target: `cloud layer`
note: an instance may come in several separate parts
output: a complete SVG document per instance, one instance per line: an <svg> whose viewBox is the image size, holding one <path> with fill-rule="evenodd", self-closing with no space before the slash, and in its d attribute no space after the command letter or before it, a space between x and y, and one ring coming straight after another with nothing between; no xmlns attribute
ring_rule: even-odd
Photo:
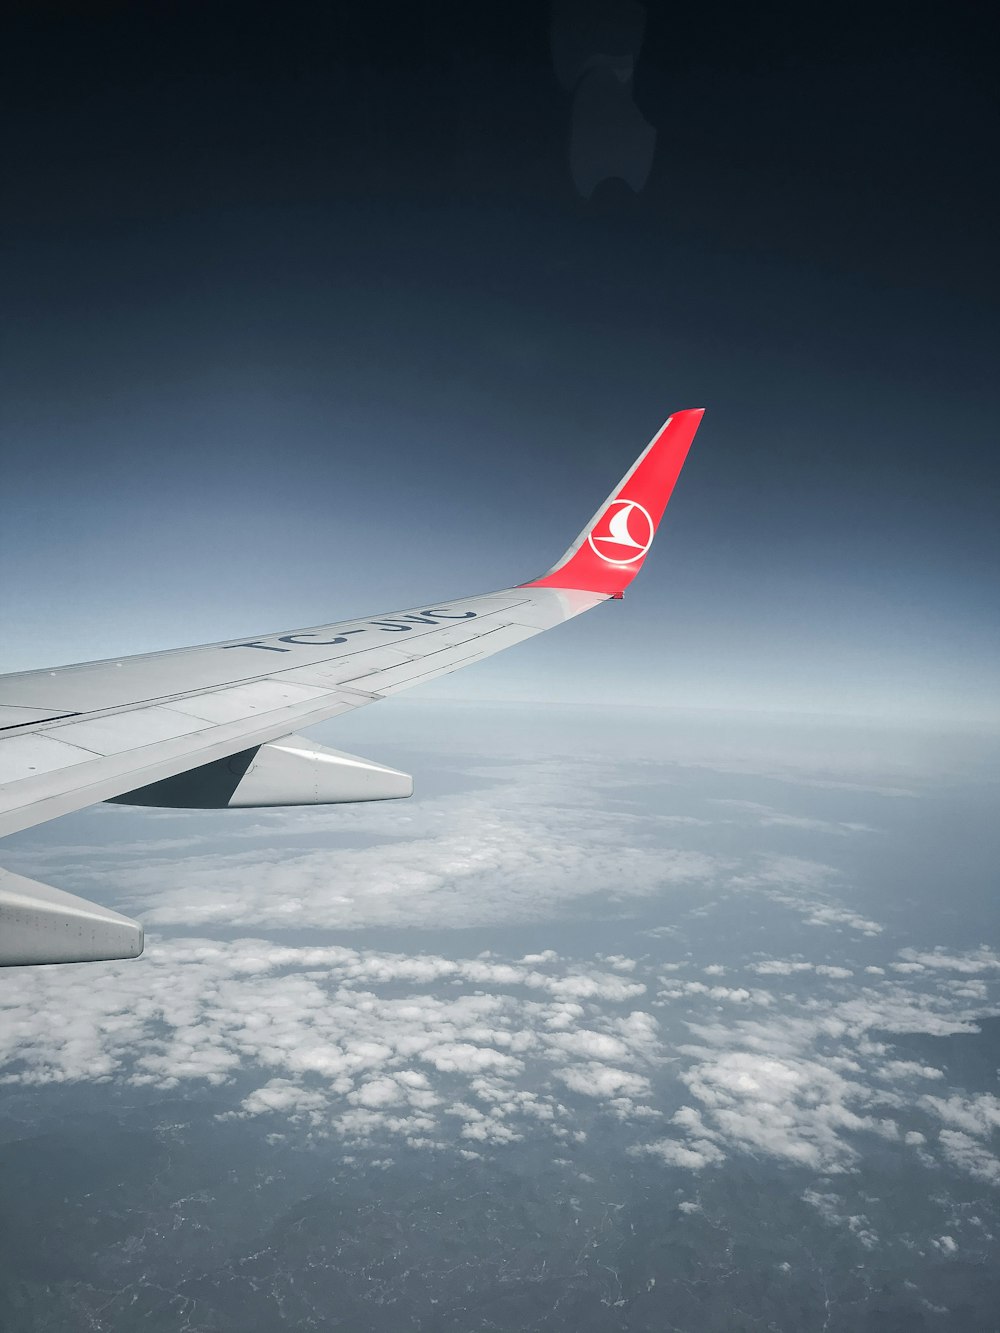
<svg viewBox="0 0 1000 1333"><path fill-rule="evenodd" d="M0 979L3 1082L24 1085L103 1079L164 1090L199 1084L232 1089L231 1116L261 1117L354 1144L401 1137L412 1146L481 1150L541 1133L563 1140L584 1139L595 1114L608 1114L627 1125L626 1144L671 1166L701 1171L738 1152L768 1157L830 1175L853 1170L871 1139L938 1156L978 1179L1000 1184L1000 1163L989 1146L1000 1125L1000 1098L942 1092L940 1068L893 1056L892 1035L972 1033L982 1015L998 1012L990 998L957 993L951 972L963 977L972 963L993 972L1000 959L984 950L954 956L927 981L894 974L860 984L846 970L785 960L753 964L754 986L685 981L648 958L568 959L551 950L517 959L406 954L332 946L287 948L259 938L223 942L183 939L153 941L142 964L42 969ZM780 989L807 968L811 982L799 997Z"/></svg>
<svg viewBox="0 0 1000 1333"><path fill-rule="evenodd" d="M222 850L214 850L213 817L174 819L183 836L162 839L159 861L142 840L88 860L88 874L128 891L150 924L185 932L151 939L143 961L100 967L35 969L0 977L0 1080L22 1087L101 1080L154 1090L213 1088L224 1115L259 1122L272 1132L382 1148L393 1141L469 1154L496 1153L531 1136L582 1143L602 1116L618 1125L616 1145L664 1167L700 1175L742 1155L845 1179L874 1147L927 1167L953 1167L975 1181L1000 1185L1000 1102L990 1093L949 1087L942 1066L910 1041L975 1033L980 1019L999 1012L1000 956L987 945L964 949L901 941L853 902L833 849L872 834L860 820L784 816L771 805L725 797L679 811L649 797L662 790L663 769L629 773L646 804L634 800L622 768L554 761L488 771L493 785L400 807L261 815L233 825ZM560 941L563 922L587 920L591 946L468 955L447 928L532 925L532 940ZM426 953L328 942L330 930L433 927L435 947ZM595 949L607 923L618 925L614 952ZM260 932L293 927L295 943L260 937ZM295 853L284 842L309 836L313 846ZM808 836L809 857L783 843ZM858 1235L865 1222L833 1210ZM63 847L50 854L72 859L83 849Z"/></svg>

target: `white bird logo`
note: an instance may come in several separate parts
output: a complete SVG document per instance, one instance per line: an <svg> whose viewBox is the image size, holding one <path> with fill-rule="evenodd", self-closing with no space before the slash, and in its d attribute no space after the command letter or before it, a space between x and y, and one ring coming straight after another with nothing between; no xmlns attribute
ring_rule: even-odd
<svg viewBox="0 0 1000 1333"><path fill-rule="evenodd" d="M607 521L606 535L595 536L593 529L588 536L588 542L595 553L607 562L618 565L630 564L641 558L650 547L654 532L654 526L648 511L638 502L617 498L601 518ZM632 530L632 517L636 510L645 521L646 534L644 541L636 540ZM598 549L597 542L608 546L617 547L633 552L623 558L617 558L606 549Z"/></svg>

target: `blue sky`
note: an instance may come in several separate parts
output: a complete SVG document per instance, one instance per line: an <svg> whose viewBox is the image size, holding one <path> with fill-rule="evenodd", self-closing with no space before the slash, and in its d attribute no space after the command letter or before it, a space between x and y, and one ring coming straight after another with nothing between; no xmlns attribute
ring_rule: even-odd
<svg viewBox="0 0 1000 1333"><path fill-rule="evenodd" d="M878 25L868 32L867 64L830 36L806 76L793 60L796 33L714 36L716 66L676 68L663 15L652 9L635 95L661 134L647 185L638 196L612 179L583 201L566 168L567 107L533 17L513 46L490 19L414 35L401 17L398 42L448 52L430 95L420 74L353 19L351 37L375 62L323 82L326 18L308 55L293 31L281 35L266 78L252 73L261 50L219 84L206 75L219 33L209 23L194 61L181 21L153 20L159 61L186 93L166 103L114 56L125 19L113 10L94 28L58 30L46 77L13 84L17 148L3 377L5 465L0 507L1 666L13 670L279 629L502 586L548 567L670 410L702 404L708 412L649 565L625 604L437 689L497 698L641 698L642 702L997 721L996 383L988 231L981 226L987 173L976 153L990 126L964 46L935 50L931 75L919 24L902 55ZM71 44L91 43L95 79L79 84ZM942 120L933 134L924 121L931 90ZM925 187L938 178L950 204ZM847 115L837 80L852 88Z"/></svg>
<svg viewBox="0 0 1000 1333"><path fill-rule="evenodd" d="M592 369L570 390L554 381L546 401L522 384L497 401L503 370L486 346L478 370L421 375L421 361L445 359L454 333L443 330L430 354L425 339L381 357L386 395L373 364L360 386L334 358L306 374L230 363L214 383L187 366L168 374L156 342L97 368L108 394L67 384L58 366L43 402L22 403L13 428L15 465L3 494L3 666L14 670L285 628L503 586L547 568L669 411L692 400L707 402L707 414L650 561L626 602L439 689L477 697L605 699L609 692L672 706L769 708L996 720L996 637L993 558L976 477L941 476L929 461L947 409L928 389L920 404L931 415L913 429L913 395L888 383L881 413L829 413L830 376L817 376L815 397L785 406L779 393L734 395L723 362L694 376L671 368L670 347L634 398L637 376ZM584 341L592 363L609 334L595 328ZM913 471L891 460L909 448L918 456ZM669 344L674 316L665 311L660 339ZM214 356L210 338L185 354ZM338 332L335 311L324 323L326 337Z"/></svg>

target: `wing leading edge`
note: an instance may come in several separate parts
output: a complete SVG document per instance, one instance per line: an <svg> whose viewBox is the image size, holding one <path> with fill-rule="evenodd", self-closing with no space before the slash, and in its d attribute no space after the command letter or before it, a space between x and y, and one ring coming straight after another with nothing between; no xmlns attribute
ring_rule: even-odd
<svg viewBox="0 0 1000 1333"><path fill-rule="evenodd" d="M557 564L538 579L493 593L351 621L179 650L0 677L0 837L103 800L153 804L164 791L169 805L270 805L377 799L410 794L407 776L301 740L274 745L298 730L481 660L621 594L643 564L703 413L689 409L670 417ZM60 919L60 892L19 877L15 895L0 893L0 964L70 960L82 918L88 933L78 960L136 956L142 937L122 933L122 917L68 896ZM32 916L32 889L45 889ZM205 791L222 791L225 798L206 798Z"/></svg>

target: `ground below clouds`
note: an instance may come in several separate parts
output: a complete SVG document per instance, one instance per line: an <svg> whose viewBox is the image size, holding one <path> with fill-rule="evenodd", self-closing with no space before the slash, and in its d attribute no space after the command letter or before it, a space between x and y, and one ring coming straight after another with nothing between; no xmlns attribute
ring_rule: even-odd
<svg viewBox="0 0 1000 1333"><path fill-rule="evenodd" d="M834 756L720 747L718 731L700 759L691 739L643 729L622 736L616 761L546 742L544 758L484 766L428 749L441 789L411 806L244 817L92 813L62 821L48 841L11 840L25 868L86 892L95 876L143 909L154 930L140 964L23 970L0 977L0 1327L7 1330L461 1329L959 1329L988 1326L1000 1302L995 1273L1000 1223L1000 971L992 881L996 853L981 746L964 771L953 739L946 774L922 746L897 747L880 767L868 738L852 771L841 735Z"/></svg>

